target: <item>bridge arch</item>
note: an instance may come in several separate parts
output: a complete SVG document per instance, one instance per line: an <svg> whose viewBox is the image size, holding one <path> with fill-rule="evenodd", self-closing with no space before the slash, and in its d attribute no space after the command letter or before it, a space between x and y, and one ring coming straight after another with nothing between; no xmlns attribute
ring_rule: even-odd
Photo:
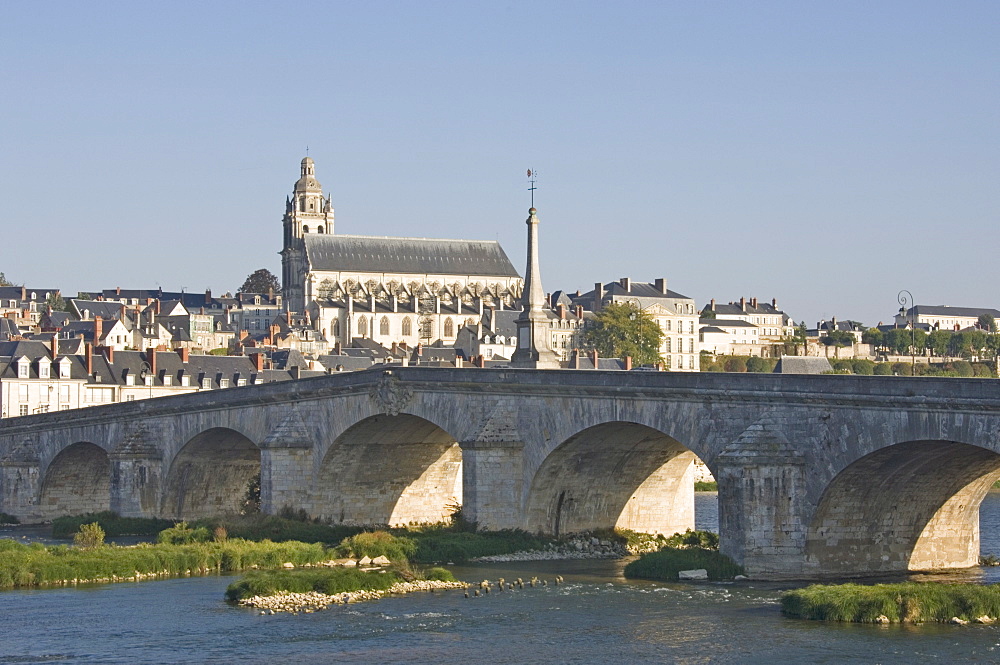
<svg viewBox="0 0 1000 665"><path fill-rule="evenodd" d="M173 458L167 476L162 502L161 515L175 519L194 519L216 515L238 513L243 509L249 485L261 472L261 457L259 447L245 434L227 427L214 427L196 435L185 443Z"/></svg>
<svg viewBox="0 0 1000 665"><path fill-rule="evenodd" d="M81 441L72 444L61 450L47 465L39 494L39 514L42 519L47 520L60 516L106 511L110 509L111 479L111 466L108 454L102 447L88 441Z"/></svg>
<svg viewBox="0 0 1000 665"><path fill-rule="evenodd" d="M549 454L533 476L527 500L526 527L529 531L559 535L602 528L622 528L645 532L670 534L694 527L694 498L693 487L695 454L675 439L654 428L633 422L618 421L591 426L571 436Z"/></svg>
<svg viewBox="0 0 1000 665"><path fill-rule="evenodd" d="M370 416L349 427L334 440L321 461L314 487L314 514L337 523L402 525L414 523L433 523L445 520L462 500L461 451L455 437L431 421L411 414Z"/></svg>
<svg viewBox="0 0 1000 665"><path fill-rule="evenodd" d="M966 443L938 440L920 440L891 445L861 457L839 472L823 491L806 535L806 564L821 574L868 574L970 567L978 564L980 542L979 507L993 483L1000 478L1000 454L988 449Z"/></svg>

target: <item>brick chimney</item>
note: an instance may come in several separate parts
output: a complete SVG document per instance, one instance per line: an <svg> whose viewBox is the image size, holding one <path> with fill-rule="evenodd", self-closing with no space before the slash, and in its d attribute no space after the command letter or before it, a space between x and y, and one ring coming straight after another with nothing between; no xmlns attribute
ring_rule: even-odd
<svg viewBox="0 0 1000 665"><path fill-rule="evenodd" d="M114 348L110 346L105 346L101 348L101 349L109 364L114 364Z"/></svg>
<svg viewBox="0 0 1000 665"><path fill-rule="evenodd" d="M657 278L654 284L656 289L661 293L666 294L668 291L667 286L667 282L665 278Z"/></svg>
<svg viewBox="0 0 1000 665"><path fill-rule="evenodd" d="M771 303L773 308L776 309L777 309L776 298L772 298L772 302Z"/></svg>
<svg viewBox="0 0 1000 665"><path fill-rule="evenodd" d="M55 360L58 354L58 334L54 333L51 338L50 343L50 350L52 359Z"/></svg>
<svg viewBox="0 0 1000 665"><path fill-rule="evenodd" d="M189 349L186 347L181 347L177 350L180 359L182 363L189 363Z"/></svg>
<svg viewBox="0 0 1000 665"><path fill-rule="evenodd" d="M590 355L594 366L594 369L597 369L599 357L598 352L595 348L594 350L592 350Z"/></svg>
<svg viewBox="0 0 1000 665"><path fill-rule="evenodd" d="M573 349L573 369L580 370L580 363L581 351L578 349Z"/></svg>
<svg viewBox="0 0 1000 665"><path fill-rule="evenodd" d="M116 295L119 296L121 295L121 289L120 287L116 287Z"/></svg>
<svg viewBox="0 0 1000 665"><path fill-rule="evenodd" d="M212 301L212 294L210 289L206 289L205 294L205 305L211 305Z"/></svg>
<svg viewBox="0 0 1000 665"><path fill-rule="evenodd" d="M755 308L755 310L758 306L758 301L756 297L751 298L751 307Z"/></svg>
<svg viewBox="0 0 1000 665"><path fill-rule="evenodd" d="M153 301L153 310L154 314L158 316L159 315L161 314L161 300L157 299Z"/></svg>
<svg viewBox="0 0 1000 665"><path fill-rule="evenodd" d="M582 319L583 317L583 306L581 305L576 305L575 308L575 313L578 319Z"/></svg>
<svg viewBox="0 0 1000 665"><path fill-rule="evenodd" d="M633 366L632 361L632 357L630 356L626 356L624 360L624 369L627 371L631 370Z"/></svg>
<svg viewBox="0 0 1000 665"><path fill-rule="evenodd" d="M629 277L622 277L619 281L624 290L628 292L631 290L631 281Z"/></svg>
<svg viewBox="0 0 1000 665"><path fill-rule="evenodd" d="M745 298L741 296L739 303L742 311L745 312L747 311L746 303L746 299Z"/></svg>
<svg viewBox="0 0 1000 665"><path fill-rule="evenodd" d="M557 305L557 310L558 316L560 320L565 320L567 317L567 312L565 304L561 303Z"/></svg>
<svg viewBox="0 0 1000 665"><path fill-rule="evenodd" d="M156 358L156 352L152 348L147 350L146 355L147 362L150 367L150 372L154 377L157 371Z"/></svg>
<svg viewBox="0 0 1000 665"><path fill-rule="evenodd" d="M710 301L710 310L714 312L716 309L716 301L713 297Z"/></svg>
<svg viewBox="0 0 1000 665"><path fill-rule="evenodd" d="M85 356L86 368L88 377L93 374L93 346L89 343L85 343Z"/></svg>
<svg viewBox="0 0 1000 665"><path fill-rule="evenodd" d="M264 367L264 355L260 353L256 353L251 356L256 371L259 372L263 371Z"/></svg>
<svg viewBox="0 0 1000 665"><path fill-rule="evenodd" d="M95 346L100 343L100 340L103 334L103 321L102 316L98 315L94 317L94 338L93 342Z"/></svg>
<svg viewBox="0 0 1000 665"><path fill-rule="evenodd" d="M594 303L592 309L595 313L601 310L603 298L603 284L599 282L595 283L594 296Z"/></svg>
<svg viewBox="0 0 1000 665"><path fill-rule="evenodd" d="M485 356L481 354L475 357L475 365L480 368L485 368Z"/></svg>

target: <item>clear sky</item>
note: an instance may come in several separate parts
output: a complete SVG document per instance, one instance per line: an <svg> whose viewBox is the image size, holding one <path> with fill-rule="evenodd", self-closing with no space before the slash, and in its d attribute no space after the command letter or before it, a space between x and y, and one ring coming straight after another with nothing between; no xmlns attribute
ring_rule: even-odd
<svg viewBox="0 0 1000 665"><path fill-rule="evenodd" d="M573 290L627 276L643 282L666 276L670 288L698 300L772 299L796 319L853 318L871 325L894 315L898 290L910 289L919 303L1000 307L993 271L1000 242L1000 1L933 2L424 2L8 2L0 4L0 270L15 281L71 293L112 287L234 291L256 267L280 273L281 216L307 145L325 190L333 193L337 233L498 239L523 272L528 167L540 171L537 195L544 288Z"/></svg>

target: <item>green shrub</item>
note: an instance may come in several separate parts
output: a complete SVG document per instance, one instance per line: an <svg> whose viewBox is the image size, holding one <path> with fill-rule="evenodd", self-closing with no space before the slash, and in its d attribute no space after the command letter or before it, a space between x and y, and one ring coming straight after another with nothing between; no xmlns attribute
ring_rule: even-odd
<svg viewBox="0 0 1000 665"><path fill-rule="evenodd" d="M861 585L857 584L827 585L815 585L786 592L781 597L782 612L787 616L807 619L872 623L884 617L891 622L915 623L929 621L949 621L953 616L969 621L985 615L995 619L1000 617L1000 587L993 585L926 583L907 582L898 584Z"/></svg>
<svg viewBox="0 0 1000 665"><path fill-rule="evenodd" d="M754 356L747 359L746 364L746 371L754 373L768 373L773 370L773 366L764 358Z"/></svg>
<svg viewBox="0 0 1000 665"><path fill-rule="evenodd" d="M207 527L201 526L193 529L189 527L186 522L179 522L172 527L161 531L158 535L157 542L163 544L171 544L178 545L207 542L212 539L212 535Z"/></svg>
<svg viewBox="0 0 1000 665"><path fill-rule="evenodd" d="M409 561L417 549L417 544L410 538L399 536L395 536L388 532L380 530L371 532L364 532L345 538L337 548L337 552L345 556L352 556L360 558L366 556L373 558L384 556L394 563Z"/></svg>
<svg viewBox="0 0 1000 665"><path fill-rule="evenodd" d="M696 481L694 484L694 491L699 492L714 492L718 491L718 483L715 481Z"/></svg>
<svg viewBox="0 0 1000 665"><path fill-rule="evenodd" d="M628 564L624 570L625 577L669 581L677 581L679 572L684 570L705 569L710 580L727 580L743 573L743 569L728 557L715 550L692 547L684 549L665 548L658 551L641 555L639 559Z"/></svg>
<svg viewBox="0 0 1000 665"><path fill-rule="evenodd" d="M676 533L667 538L665 542L665 547L676 548L700 548L705 549L718 550L719 546L719 534L709 531L698 531L689 529L682 533Z"/></svg>
<svg viewBox="0 0 1000 665"><path fill-rule="evenodd" d="M457 581L451 571L441 567L433 567L424 572L423 577L424 579L433 581L452 582Z"/></svg>
<svg viewBox="0 0 1000 665"><path fill-rule="evenodd" d="M724 368L726 372L747 372L747 358L740 356L732 356L725 359L724 364Z"/></svg>
<svg viewBox="0 0 1000 665"><path fill-rule="evenodd" d="M892 363L885 362L881 362L876 364L873 371L873 375L887 376L891 376L893 373L893 367Z"/></svg>
<svg viewBox="0 0 1000 665"><path fill-rule="evenodd" d="M21 524L18 518L12 515L6 513L0 512L0 524L7 525L12 525Z"/></svg>
<svg viewBox="0 0 1000 665"><path fill-rule="evenodd" d="M74 543L77 547L85 549L90 549L99 547L104 544L105 532L97 522L81 525L79 530L74 537Z"/></svg>
<svg viewBox="0 0 1000 665"><path fill-rule="evenodd" d="M852 361L844 359L846 360L833 360L831 363L833 369L835 373L844 374L849 374L853 373L853 365Z"/></svg>
<svg viewBox="0 0 1000 665"><path fill-rule="evenodd" d="M871 360L860 358L862 359L854 359L851 364L853 373L857 375L874 375L875 363Z"/></svg>

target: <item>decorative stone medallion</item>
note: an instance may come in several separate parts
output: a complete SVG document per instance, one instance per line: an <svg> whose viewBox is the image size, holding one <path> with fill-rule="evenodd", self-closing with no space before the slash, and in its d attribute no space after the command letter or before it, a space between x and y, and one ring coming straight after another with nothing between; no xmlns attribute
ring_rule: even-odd
<svg viewBox="0 0 1000 665"><path fill-rule="evenodd" d="M399 414L409 403L414 395L411 388L405 385L390 371L385 371L374 386L369 391L370 398L377 407L386 414L394 416Z"/></svg>

